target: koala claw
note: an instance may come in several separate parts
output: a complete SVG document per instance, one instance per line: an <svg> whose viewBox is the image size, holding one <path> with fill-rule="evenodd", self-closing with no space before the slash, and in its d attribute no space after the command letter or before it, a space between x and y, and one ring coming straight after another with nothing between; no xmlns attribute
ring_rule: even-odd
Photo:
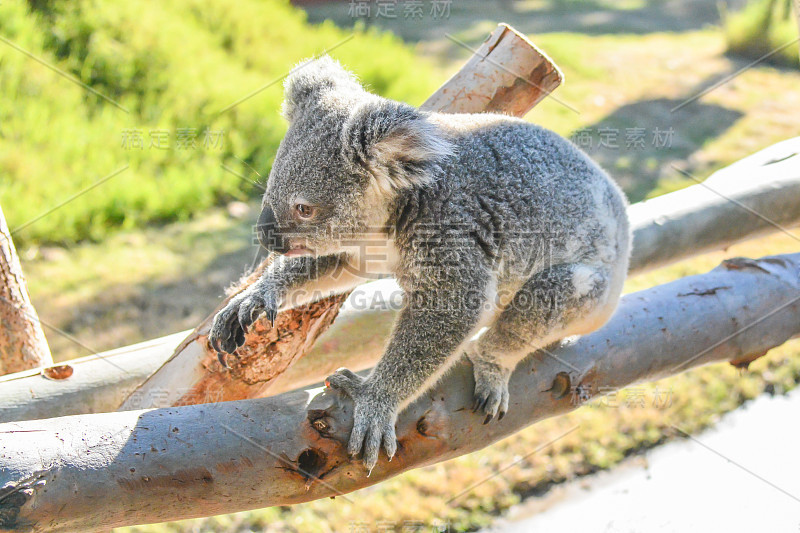
<svg viewBox="0 0 800 533"><path fill-rule="evenodd" d="M237 300L231 302L215 316L208 338L211 344L218 353L233 353L237 347L236 341L240 336L239 331L240 327L238 322L237 313ZM244 332L241 332L242 337Z"/></svg>
<svg viewBox="0 0 800 533"><path fill-rule="evenodd" d="M269 321L271 326L274 326L276 318L277 318L277 309L275 308L269 307L271 308L266 309L266 316L268 321Z"/></svg>
<svg viewBox="0 0 800 533"><path fill-rule="evenodd" d="M274 318L277 314L277 306L273 298L256 292L250 295L239 303L238 315L238 319L242 332L246 331L249 326L253 324L262 313L267 312L270 322L274 323ZM245 339L242 336L242 345Z"/></svg>
<svg viewBox="0 0 800 533"><path fill-rule="evenodd" d="M368 381L347 369L339 369L336 373L328 377L325 382L327 386L347 394L354 401L354 424L348 444L347 450L350 457L355 457L362 453L363 462L370 475L377 462L381 445L390 461L397 451L397 443L394 425L396 418L396 408L383 399L368 386Z"/></svg>
<svg viewBox="0 0 800 533"><path fill-rule="evenodd" d="M272 322L277 313L277 306L274 298L258 292L247 292L235 298L215 316L209 335L209 341L218 354L225 353L234 353L236 349L245 343L245 334L248 328L262 312L266 311ZM225 367L224 357L218 357Z"/></svg>
<svg viewBox="0 0 800 533"><path fill-rule="evenodd" d="M496 416L498 421L504 417L508 409L509 398L508 383L508 373L495 365L485 365L480 363L475 365L474 375L476 380L474 399L472 407L475 413L481 411L486 414L483 424L487 424Z"/></svg>

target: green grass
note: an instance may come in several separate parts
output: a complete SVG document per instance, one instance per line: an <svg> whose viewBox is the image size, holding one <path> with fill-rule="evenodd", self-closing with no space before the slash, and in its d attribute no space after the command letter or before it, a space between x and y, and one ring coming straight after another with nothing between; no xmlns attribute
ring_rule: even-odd
<svg viewBox="0 0 800 533"><path fill-rule="evenodd" d="M234 9L223 0L128 3L82 0L73 2L38 2L32 11L23 3L5 2L0 5L0 35L11 43L0 43L0 100L9 104L0 107L0 201L11 228L18 228L120 169L127 169L13 235L18 245L45 242L69 243L85 239L98 240L117 228L141 227L148 223L187 219L212 205L259 195L259 190L233 174L259 179L252 169L265 177L286 126L278 113L282 96L281 78L295 63L353 37L331 52L377 93L417 104L436 87L437 79L430 66L393 35L357 27L350 31L329 24L309 25L300 11L279 0L242 0ZM17 46L103 95L105 99L74 83L13 47ZM168 148L151 147L151 137L166 135ZM141 138L143 149L130 139Z"/></svg>
<svg viewBox="0 0 800 533"><path fill-rule="evenodd" d="M796 42L798 35L798 24L791 6L791 0L751 0L742 10L724 14L723 27L729 51L734 54L753 59L759 59L766 56L765 62L786 67L800 67L800 46Z"/></svg>

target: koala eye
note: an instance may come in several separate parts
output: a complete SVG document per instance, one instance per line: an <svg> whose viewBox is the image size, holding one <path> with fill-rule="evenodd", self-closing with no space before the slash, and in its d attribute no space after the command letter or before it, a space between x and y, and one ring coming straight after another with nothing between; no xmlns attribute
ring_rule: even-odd
<svg viewBox="0 0 800 533"><path fill-rule="evenodd" d="M312 206L305 204L299 204L301 203L295 205L295 209L297 216L301 219L307 220L313 218L316 212L316 208Z"/></svg>

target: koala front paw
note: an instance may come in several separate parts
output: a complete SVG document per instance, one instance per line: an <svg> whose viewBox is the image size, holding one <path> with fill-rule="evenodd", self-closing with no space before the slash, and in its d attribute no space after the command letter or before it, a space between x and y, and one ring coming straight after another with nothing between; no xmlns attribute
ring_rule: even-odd
<svg viewBox="0 0 800 533"><path fill-rule="evenodd" d="M395 431L395 424L397 416L396 407L390 404L370 387L366 380L347 369L340 369L326 379L326 385L347 394L354 401L354 424L348 445L348 452L353 458L363 451L363 461L370 474L377 462L381 445L382 445L390 461L398 449Z"/></svg>
<svg viewBox="0 0 800 533"><path fill-rule="evenodd" d="M508 409L509 399L508 382L510 375L510 371L495 363L479 360L472 360L474 370L475 386L473 408L473 412L483 411L486 415L483 423L486 424L496 416L499 421L504 417Z"/></svg>
<svg viewBox="0 0 800 533"><path fill-rule="evenodd" d="M219 312L215 317L208 337L211 344L218 353L234 353L236 349L244 344L246 330L258 317L261 313L266 312L268 320L273 324L277 314L277 299L268 292L254 291L244 292L230 301L228 305Z"/></svg>

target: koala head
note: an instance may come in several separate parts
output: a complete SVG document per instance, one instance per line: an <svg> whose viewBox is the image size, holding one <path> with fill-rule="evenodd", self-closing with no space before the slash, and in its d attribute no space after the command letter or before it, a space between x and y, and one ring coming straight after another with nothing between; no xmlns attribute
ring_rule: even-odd
<svg viewBox="0 0 800 533"><path fill-rule="evenodd" d="M401 191L431 183L432 171L451 151L450 143L425 114L408 105L382 98L367 92L350 73L328 56L298 65L286 79L283 114L290 124L287 133L280 145L270 174L259 220L259 241L269 250L290 255L328 255L342 250L341 241L375 231L386 223L392 201Z"/></svg>

